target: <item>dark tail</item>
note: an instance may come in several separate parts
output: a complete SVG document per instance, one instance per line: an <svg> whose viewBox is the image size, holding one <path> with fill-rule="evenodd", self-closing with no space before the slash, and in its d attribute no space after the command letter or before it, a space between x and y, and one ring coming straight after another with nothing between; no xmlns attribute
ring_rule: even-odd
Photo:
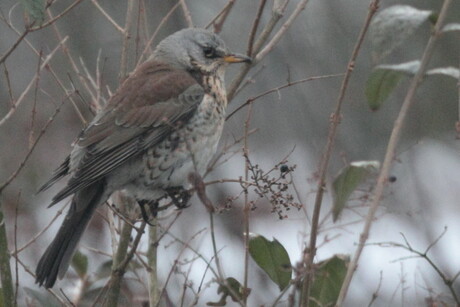
<svg viewBox="0 0 460 307"><path fill-rule="evenodd" d="M56 236L41 258L37 266L36 273L36 281L40 286L44 285L47 288L51 288L55 284L57 277L62 278L67 270L78 243L94 212L99 205L107 199L102 199L108 197L105 192L105 185L103 179L77 192L74 196L72 200L71 206Z"/></svg>

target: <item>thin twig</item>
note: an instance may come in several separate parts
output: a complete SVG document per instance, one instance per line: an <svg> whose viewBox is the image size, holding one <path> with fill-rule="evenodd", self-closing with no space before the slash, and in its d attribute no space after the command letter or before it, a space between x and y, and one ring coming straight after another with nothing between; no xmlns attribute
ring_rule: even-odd
<svg viewBox="0 0 460 307"><path fill-rule="evenodd" d="M236 0L229 0L223 10L219 13L217 18L213 19L212 24L211 22L204 28L208 28L211 23L214 27L214 32L216 33L220 33L227 18L230 12L231 11Z"/></svg>
<svg viewBox="0 0 460 307"><path fill-rule="evenodd" d="M31 113L30 127L29 136L29 150L32 145L34 136L34 130L36 115L37 98L38 94L40 77L40 66L42 58L42 52L40 52L40 56L38 58L38 62L36 74L37 75L34 93L32 110Z"/></svg>
<svg viewBox="0 0 460 307"><path fill-rule="evenodd" d="M131 37L131 31L134 12L134 8L135 0L127 0L127 8L126 15L125 24L122 43L121 57L120 61L119 82L120 84L126 79L128 71L128 50L129 44Z"/></svg>
<svg viewBox="0 0 460 307"><path fill-rule="evenodd" d="M35 83L37 78L40 76L36 73L25 89L14 103L13 108L12 106L10 110L0 121L0 126L4 124L15 112L19 105L23 102L25 97L31 89ZM39 71L40 71L46 67L55 54L62 44L64 44L68 38L67 36L62 40L61 40L57 46L55 48L44 60L40 67Z"/></svg>
<svg viewBox="0 0 460 307"><path fill-rule="evenodd" d="M407 257L403 258L403 260L411 258L421 258L428 262L428 263L436 272L443 282L449 289L453 298L455 301L457 306L460 306L460 299L456 292L456 290L453 285L456 277L460 272L455 275L454 278L448 278L434 262L428 255L428 253L431 249L434 246L438 243L440 239L444 236L447 231L447 227L445 227L441 234L431 243L428 246L423 252L417 250L413 248L405 236L401 233L402 236L406 244L402 244L394 242L385 242L372 244L384 247L388 246L402 248L418 256L414 257Z"/></svg>
<svg viewBox="0 0 460 307"><path fill-rule="evenodd" d="M309 303L309 296L313 274L313 263L316 252L316 241L318 233L318 227L320 214L325 187L326 175L330 159L335 142L336 135L341 117L341 110L350 79L353 71L356 59L360 51L371 20L378 8L379 0L373 0L371 4L363 26L361 30L347 66L347 71L342 82L341 88L338 96L335 110L331 117L330 126L325 150L320 163L319 173L319 177L312 218L309 246L305 258L305 277L302 286L302 298L301 303L303 307L307 307Z"/></svg>
<svg viewBox="0 0 460 307"><path fill-rule="evenodd" d="M389 174L396 152L396 147L399 141L404 123L411 107L414 103L415 93L419 85L422 81L429 61L433 53L435 45L439 36L450 5L453 0L445 0L443 4L439 15L423 54L421 60L419 69L413 78L411 82L405 98L402 104L401 109L395 122L393 128L388 144L387 149L380 173L378 177L369 211L365 221L365 224L361 233L358 246L348 267L347 274L344 280L337 302L337 306L341 306L345 300L347 292L369 234L371 226L373 221L385 188ZM377 8L378 0L371 3L371 11Z"/></svg>
<svg viewBox="0 0 460 307"><path fill-rule="evenodd" d="M140 65L144 60L145 59L148 52L151 51L151 45L158 33L162 27L171 16L181 3L181 1L179 0L176 3L162 19L156 28L154 32L146 44L144 49L139 58L137 62L136 67Z"/></svg>
<svg viewBox="0 0 460 307"><path fill-rule="evenodd" d="M147 259L149 268L148 271L148 286L149 302L149 306L151 307L155 306L160 303L161 296L158 290L159 286L158 281L157 269L158 271L157 262L158 243L157 234L157 222L156 217L153 221L154 225L149 228L149 233L148 242Z"/></svg>
<svg viewBox="0 0 460 307"><path fill-rule="evenodd" d="M22 39L23 41L29 32L30 34L30 29L26 28L18 38L14 44L6 51L4 55L0 57L0 64L4 63L5 61L9 56L18 46L22 41Z"/></svg>
<svg viewBox="0 0 460 307"><path fill-rule="evenodd" d="M260 98L272 93L278 92L283 89L296 85L310 81L324 79L337 77L344 76L344 73L338 73L340 74L335 74L320 76L311 77L291 82L289 82L285 84L268 90L255 96L251 97L239 106L226 117L226 120L228 120L236 113L246 106L250 105L253 102L259 99Z"/></svg>
<svg viewBox="0 0 460 307"><path fill-rule="evenodd" d="M245 294L248 293L249 264L249 238L250 226L249 217L251 210L251 204L248 197L248 186L244 186L244 197L243 220L243 226L244 254L244 271L243 290ZM246 183L249 179L249 155L248 138L248 134L250 127L250 123L252 116L252 103L250 103L249 106L246 120L244 124L244 135L243 150L243 154L245 158L245 171L244 176ZM242 296L245 304L247 301L247 295Z"/></svg>
<svg viewBox="0 0 460 307"><path fill-rule="evenodd" d="M253 54L257 54L264 44L265 44L273 30L276 25L283 16L288 2L290 0L285 0L280 3L275 0L274 5L272 12L272 16L268 22L262 30L255 43L252 50ZM231 102L237 91L240 85L251 68L257 64L254 60L251 64L245 64L238 74L232 81L230 85L227 90L228 101Z"/></svg>
<svg viewBox="0 0 460 307"><path fill-rule="evenodd" d="M259 6L256 14L256 18L255 18L252 26L251 29L248 41L247 54L248 56L252 56L253 47L256 33L260 22L261 16L265 7L266 3L267 0L260 0Z"/></svg>
<svg viewBox="0 0 460 307"><path fill-rule="evenodd" d="M17 201L15 206L14 227L14 235L13 233L14 239L14 254L17 254L17 248L18 244L17 240L18 228L18 213L20 205L21 189L18 193L18 196ZM15 289L14 300L17 306L17 303L19 289L19 283L20 285L19 278L20 280L18 269L18 261L15 257Z"/></svg>
<svg viewBox="0 0 460 307"><path fill-rule="evenodd" d="M30 30L31 32L40 30L53 24L58 20L60 19L68 13L75 7L80 3L83 1L81 0L77 0L70 5L64 10L59 14L49 20L41 25L35 27L31 27Z"/></svg>
<svg viewBox="0 0 460 307"><path fill-rule="evenodd" d="M278 31L273 37L260 52L258 52L254 60L255 60L256 64L258 62L266 56L276 45L289 28L293 22L298 16L305 8L308 3L308 0L303 0L298 3L296 7L289 17L286 22L284 22L280 29Z"/></svg>
<svg viewBox="0 0 460 307"><path fill-rule="evenodd" d="M0 185L0 194L17 176L23 168L31 155L33 152L36 146L41 138L47 130L50 124L53 122L57 115L60 111L63 104L64 104L68 97L65 97L62 101L61 103L56 109L54 113L46 123L42 129L34 142L27 153L23 160L18 167L3 184Z"/></svg>
<svg viewBox="0 0 460 307"><path fill-rule="evenodd" d="M125 34L125 30L114 21L112 17L101 7L97 1L98 0L91 0L91 1L94 5L102 14L115 28L118 31L122 34L124 35Z"/></svg>
<svg viewBox="0 0 460 307"><path fill-rule="evenodd" d="M207 29L216 22L217 19L219 18L234 4L235 0L229 0L219 13L210 20L204 28Z"/></svg>
<svg viewBox="0 0 460 307"><path fill-rule="evenodd" d="M194 27L190 11L188 8L187 4L186 4L185 0L180 0L181 7L184 15L185 20L187 24L187 27L192 28Z"/></svg>

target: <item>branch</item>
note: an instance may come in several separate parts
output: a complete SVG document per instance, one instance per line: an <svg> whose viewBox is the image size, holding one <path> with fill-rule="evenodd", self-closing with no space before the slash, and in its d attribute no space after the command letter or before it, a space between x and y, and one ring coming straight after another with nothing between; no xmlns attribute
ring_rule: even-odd
<svg viewBox="0 0 460 307"><path fill-rule="evenodd" d="M50 118L42 129L34 142L30 148L22 162L21 162L19 166L2 185L0 185L0 195L4 189L14 180L23 168L37 145L41 138L47 130L49 126L54 120L60 111L61 108L63 104L64 104L68 97L66 97L56 109L54 113Z"/></svg>
<svg viewBox="0 0 460 307"><path fill-rule="evenodd" d="M344 301L355 270L367 239L369 235L370 229L382 197L387 180L395 155L397 145L399 141L403 126L410 109L414 103L415 92L422 81L429 61L433 53L435 45L439 36L450 5L453 0L445 0L443 4L438 18L425 49L422 57L419 69L413 78L411 82L405 98L402 104L401 109L395 122L393 128L388 144L386 153L373 195L368 214L366 217L365 224L361 233L359 243L354 255L348 267L348 271L341 289L336 305L341 306ZM376 1L372 4L377 5L379 1Z"/></svg>
<svg viewBox="0 0 460 307"><path fill-rule="evenodd" d="M115 28L118 31L122 34L124 35L125 34L125 30L115 22L111 16L101 7L97 1L98 0L91 0L91 1L94 5L102 14Z"/></svg>
<svg viewBox="0 0 460 307"><path fill-rule="evenodd" d="M289 28L295 19L297 18L301 11L303 11L308 3L308 0L303 0L298 3L296 7L287 20L281 27L266 46L259 52L255 58L256 63L263 59L275 46L286 32Z"/></svg>
<svg viewBox="0 0 460 307"><path fill-rule="evenodd" d="M55 48L44 60L39 69L30 82L26 88L14 103L10 110L0 121L0 126L4 124L15 112L17 108L23 101L25 97L31 89L35 83L37 78L39 77L39 72L45 68L53 57L62 44L64 44L68 38L67 36L62 40L61 40L57 46Z"/></svg>
<svg viewBox="0 0 460 307"><path fill-rule="evenodd" d="M250 105L253 102L259 99L260 98L272 93L277 92L278 92L283 89L296 85L315 80L331 78L342 76L344 76L344 73L338 73L340 74L335 74L313 77L311 77L287 83L278 87L273 88L255 96L251 97L239 106L226 117L226 120L228 120L236 113L246 106Z"/></svg>
<svg viewBox="0 0 460 307"><path fill-rule="evenodd" d="M278 3L278 1L274 1L274 6L272 12L272 16L268 22L262 30L252 49L252 53L255 54L261 49L263 44L267 41L274 28L279 21L283 16L288 2L290 0L284 0L284 2ZM251 68L258 63L254 61L250 64L245 64L236 77L232 81L227 91L228 102L231 102L243 80Z"/></svg>
<svg viewBox="0 0 460 307"><path fill-rule="evenodd" d="M128 52L129 42L131 38L131 28L133 19L134 11L134 4L135 4L134 0L128 0L125 24L123 36L121 55L120 64L119 81L120 85L127 77L128 63Z"/></svg>
<svg viewBox="0 0 460 307"><path fill-rule="evenodd" d="M180 2L184 16L185 19L187 24L187 27L192 28L194 27L190 11L188 8L187 4L186 4L185 0L180 0Z"/></svg>
<svg viewBox="0 0 460 307"><path fill-rule="evenodd" d="M313 263L316 252L316 241L318 233L320 214L326 181L326 175L330 159L335 142L336 135L341 116L341 110L346 92L348 88L349 81L354 68L355 62L360 50L371 21L378 8L379 0L373 0L370 5L365 21L353 50L347 67L347 71L342 82L341 88L337 99L336 108L331 118L326 147L320 163L319 173L319 177L312 218L309 246L305 254L305 275L302 286L302 306L309 306L309 297L312 280L314 274L313 269Z"/></svg>

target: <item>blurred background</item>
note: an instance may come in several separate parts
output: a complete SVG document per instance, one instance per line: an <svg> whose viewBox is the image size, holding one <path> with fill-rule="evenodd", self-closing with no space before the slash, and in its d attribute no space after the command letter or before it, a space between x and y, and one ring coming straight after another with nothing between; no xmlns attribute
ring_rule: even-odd
<svg viewBox="0 0 460 307"><path fill-rule="evenodd" d="M460 175L460 145L455 132L459 100L457 82L452 78L437 76L427 80L418 88L415 104L406 123L391 173L398 180L388 185L368 243L395 242L404 244L403 234L413 248L422 252L447 229L444 235L430 250L429 255L447 277L451 278L460 271ZM269 202L251 194L257 208L251 212L250 230L270 239L274 237L286 247L293 264L299 262L308 236L316 186L316 173L326 145L330 115L334 110L342 78L336 77L307 82L278 91L254 101L250 126L258 131L250 135L248 144L250 160L266 172L289 155L285 164L296 167L292 174L298 194L292 192L303 207L282 212L288 218L280 219ZM369 0L330 1L311 0L276 46L247 76L249 82L231 101L229 112L256 95L295 80L344 72L368 10ZM84 125L68 100L40 140L22 171L0 196L5 213L11 245L24 246L48 224L64 204L47 209L50 199L66 182L60 182L44 193L36 194L38 187L46 181L70 152L72 143ZM68 90L75 86L80 96L76 100L86 120L92 119L91 112L84 106L93 102L81 82L89 74L95 78L100 74L101 95L107 97L118 88L122 37L91 1L84 1L55 23L61 37L68 36L66 44L82 75L76 74L62 50L58 51L49 64ZM439 276L426 262L397 247L370 245L364 249L345 306L367 306L377 294L372 306L430 306L430 300L452 304L449 291ZM328 173L328 185L347 162L365 160L383 160L390 133L407 89L408 81L402 82L378 111L370 111L363 91L373 66L367 38L358 58L346 97L336 142ZM185 209L162 240L159 249L159 277L165 283L176 258L181 260L168 282L167 293L173 303L179 307L185 278L197 290L207 265L176 240L188 242L210 261L213 255L209 230L209 217L203 205L194 197L189 208ZM11 117L0 128L0 181L5 181L20 165L43 126L66 95L49 69L43 69L37 82ZM244 255L242 220L243 197L238 182L211 185L207 190L215 205L224 209L216 218L216 236L226 275L242 280ZM49 27L28 35L2 65L0 81L0 118L10 110L12 97L16 100L32 80L41 62L30 46L47 55L59 44L56 28ZM356 196L338 222L333 223L330 213L332 198L328 190L324 201L316 262L338 254L353 255L369 204ZM246 52L249 33L259 5L259 1L236 1L220 34L232 51ZM93 250L111 251L108 227L103 219L95 218L84 236L81 251L90 257L90 270L95 271L108 257ZM0 25L0 54L4 54L19 37L4 21L9 20L22 32L24 25L23 7L14 0L2 0L0 6L3 21ZM279 293L278 287L251 261L249 272L251 293L248 306L271 305ZM426 23L383 62L393 64L419 59L429 38L431 25ZM441 37L428 67L459 66L460 42L456 33ZM205 27L228 2L224 0L186 1L195 27ZM245 174L240 142L232 148L236 153L226 162L214 169L206 179L237 179ZM20 259L32 270L61 223L59 218L42 236L20 253ZM177 1L145 1L146 23L151 35ZM221 143L222 147L242 137L248 108L238 112L227 121ZM187 26L183 12L179 6L160 29L152 45L177 30ZM99 4L118 24L123 26L126 12L126 1L99 0ZM206 273L197 306L219 299L211 274ZM400 1L382 1L382 8L397 4L407 4L420 9L439 11L442 1L426 0ZM147 290L134 281L131 285L132 307L147 298ZM134 68L139 51L133 38L128 55L128 72ZM40 291L33 283L33 277L19 266L21 285ZM447 22L459 22L460 2L454 0ZM75 273L69 270L68 277L58 285L72 290L75 286ZM261 19L261 28L270 20L273 1L269 0ZM51 11L58 14L73 2L62 0L53 4ZM292 0L275 31L281 26L298 3ZM171 223L175 212L170 212L159 223L165 227ZM226 76L228 85L240 68L232 66ZM372 177L360 189L366 195L376 180ZM187 290L185 307L193 302L194 294ZM19 301L31 301L22 290ZM460 293L460 283L456 282L453 287ZM279 306L288 306L284 296Z"/></svg>

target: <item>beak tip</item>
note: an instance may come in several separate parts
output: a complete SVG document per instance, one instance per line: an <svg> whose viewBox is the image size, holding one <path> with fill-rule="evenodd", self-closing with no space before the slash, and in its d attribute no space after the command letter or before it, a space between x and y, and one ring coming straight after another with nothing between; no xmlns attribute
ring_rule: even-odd
<svg viewBox="0 0 460 307"><path fill-rule="evenodd" d="M252 58L248 56L241 54L228 54L228 55L224 57L224 61L230 63L252 63Z"/></svg>

